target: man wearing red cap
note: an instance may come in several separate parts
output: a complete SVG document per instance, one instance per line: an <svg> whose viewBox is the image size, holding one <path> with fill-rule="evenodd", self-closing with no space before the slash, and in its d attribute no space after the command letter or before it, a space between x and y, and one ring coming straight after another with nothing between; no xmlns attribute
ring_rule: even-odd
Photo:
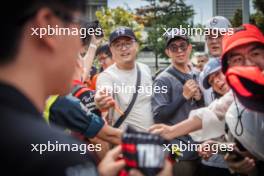
<svg viewBox="0 0 264 176"><path fill-rule="evenodd" d="M235 34L231 36L226 36L223 40L222 68L226 74L227 80L238 96L238 98L242 99L241 103L244 104L244 98L251 102L246 104L251 109L259 111L264 109L263 101L260 101L264 99L263 90L262 92L264 85L264 77L262 73L264 66L264 37L260 30L256 26L249 24L245 24L235 30ZM233 66L233 64L243 66L241 67L235 67L228 70L228 66Z"/></svg>
<svg viewBox="0 0 264 176"><path fill-rule="evenodd" d="M234 34L230 36L225 36L223 40L223 48L222 59L223 71L226 72L228 68L227 69L228 65L233 66L228 63L234 62L238 62L242 64L240 65L252 65L252 62L253 63L262 67L263 70L263 66L264 58L262 57L264 45L264 37L260 30L255 26L250 24L244 24L244 25L240 27L235 29Z"/></svg>
<svg viewBox="0 0 264 176"><path fill-rule="evenodd" d="M249 175L250 174L261 175L264 170L264 165L263 163L264 159L263 140L259 140L264 134L263 126L264 108L263 104L264 96L263 92L264 84L263 68L264 64L264 37L260 30L253 25L245 24L236 30L232 36L225 36L223 40L222 67L223 70L226 74L228 83L234 91L239 100L240 101L230 106L226 116L226 121L229 128L229 132L246 150L247 155L243 155L243 159L239 161L235 161L234 156L227 156L226 159L230 168L236 172ZM240 119L241 126L237 127L236 120L238 123ZM235 63L236 67L229 67L234 65ZM233 110L237 108L237 111Z"/></svg>

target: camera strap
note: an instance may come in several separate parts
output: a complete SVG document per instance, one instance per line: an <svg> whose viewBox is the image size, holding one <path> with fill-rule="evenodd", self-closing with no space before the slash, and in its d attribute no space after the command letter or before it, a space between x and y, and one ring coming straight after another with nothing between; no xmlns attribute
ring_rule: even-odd
<svg viewBox="0 0 264 176"><path fill-rule="evenodd" d="M170 69L167 69L167 72L173 76L179 81L183 84L181 85L184 85L186 81L185 79L176 73L174 71L172 68L168 68Z"/></svg>

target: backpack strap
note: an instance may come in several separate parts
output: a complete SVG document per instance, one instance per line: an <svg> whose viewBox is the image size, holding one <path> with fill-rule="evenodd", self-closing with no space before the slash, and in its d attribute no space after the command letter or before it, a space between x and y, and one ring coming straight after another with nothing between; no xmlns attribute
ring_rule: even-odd
<svg viewBox="0 0 264 176"><path fill-rule="evenodd" d="M181 85L184 85L186 81L186 80L172 70L172 68L170 68L165 71L167 72L173 76L183 84Z"/></svg>

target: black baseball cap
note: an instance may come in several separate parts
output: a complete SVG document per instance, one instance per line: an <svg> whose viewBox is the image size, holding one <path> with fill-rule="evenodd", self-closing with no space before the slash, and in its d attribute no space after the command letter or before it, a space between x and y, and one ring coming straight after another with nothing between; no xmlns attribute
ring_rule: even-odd
<svg viewBox="0 0 264 176"><path fill-rule="evenodd" d="M132 39L135 39L136 41L136 37L132 29L128 27L119 27L116 29L110 34L109 41L110 44L114 41L120 37L128 37Z"/></svg>
<svg viewBox="0 0 264 176"><path fill-rule="evenodd" d="M169 35L168 33L165 37L166 41L166 47L168 47L171 42L178 39L182 39L185 40L189 43L189 39L187 35L185 34L184 33L181 29L174 28L170 30Z"/></svg>

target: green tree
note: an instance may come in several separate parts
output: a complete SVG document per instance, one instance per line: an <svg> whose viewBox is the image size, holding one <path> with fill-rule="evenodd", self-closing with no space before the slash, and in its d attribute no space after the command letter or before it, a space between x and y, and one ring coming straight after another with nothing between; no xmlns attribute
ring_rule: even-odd
<svg viewBox="0 0 264 176"><path fill-rule="evenodd" d="M264 31L264 5L263 0L253 0L253 5L256 10L256 12L250 16L250 23L255 25L259 27L263 33ZM232 20L231 21L233 27L237 27L241 25L242 23L242 11L241 9L237 9Z"/></svg>
<svg viewBox="0 0 264 176"><path fill-rule="evenodd" d="M256 13L252 14L250 19L250 23L255 24L264 34L264 16L262 12L258 11Z"/></svg>
<svg viewBox="0 0 264 176"><path fill-rule="evenodd" d="M253 5L256 10L256 13L251 15L251 23L252 23L256 25L260 28L263 33L264 33L264 5L263 0L253 0Z"/></svg>
<svg viewBox="0 0 264 176"><path fill-rule="evenodd" d="M235 12L234 17L233 15L233 19L230 20L233 27L237 27L241 26L242 22L242 10L241 9L237 9Z"/></svg>
<svg viewBox="0 0 264 176"><path fill-rule="evenodd" d="M104 32L105 41L106 40L108 40L110 33L118 27L121 26L126 26L132 28L135 33L136 36L139 41L140 45L143 41L141 40L143 40L142 33L144 29L144 25L137 22L136 20L136 16L131 12L127 11L124 9L120 7L114 9L104 8L101 9L96 12L96 16Z"/></svg>
<svg viewBox="0 0 264 176"><path fill-rule="evenodd" d="M141 17L141 19L144 23L148 30L147 29L148 34L147 45L150 49L154 51L156 60L156 70L158 66L157 62L159 57L165 58L167 57L164 52L165 46L165 40L163 35L166 31L165 28L171 28L175 27L179 28L181 24L182 27L187 27L191 23L190 21L194 15L194 11L192 7L185 4L185 0L145 0L149 2L149 5L143 7L136 10L136 14Z"/></svg>
<svg viewBox="0 0 264 176"><path fill-rule="evenodd" d="M263 0L253 0L253 2L254 8L263 13L261 14L264 14L264 4Z"/></svg>

